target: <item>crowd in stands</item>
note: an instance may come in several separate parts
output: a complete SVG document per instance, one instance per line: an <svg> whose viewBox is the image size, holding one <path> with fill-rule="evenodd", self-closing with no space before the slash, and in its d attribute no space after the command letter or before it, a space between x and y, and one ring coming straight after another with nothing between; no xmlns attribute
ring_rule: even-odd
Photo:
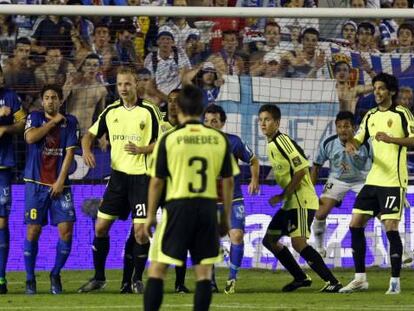
<svg viewBox="0 0 414 311"><path fill-rule="evenodd" d="M224 75L247 75L259 77L336 79L340 109L355 112L359 98L371 92L371 87L358 82L358 72L372 76L376 74L368 59L369 55L383 53L412 53L414 46L414 20L392 19L360 20L327 20L292 18L247 18L231 17L227 18L205 17L196 18L134 17L111 17L9 16L0 16L0 41L1 63L6 86L18 92L27 111L39 109L38 94L43 85L53 83L63 86L67 111L79 119L82 134L86 131L98 114L117 97L114 86L116 70L121 64L136 68L140 85L140 96L162 107L169 92L185 84L194 83L204 90L206 106L216 100ZM308 0L122 0L16 0L20 4L104 5L153 6L192 6L287 7L306 7L311 8L329 6L327 2ZM413 8L412 0L351 0L339 2L339 6L358 8ZM400 101L412 106L412 90L406 86L405 99ZM352 63L349 56L350 52L359 54L359 64ZM0 0L1 5L11 0Z"/></svg>

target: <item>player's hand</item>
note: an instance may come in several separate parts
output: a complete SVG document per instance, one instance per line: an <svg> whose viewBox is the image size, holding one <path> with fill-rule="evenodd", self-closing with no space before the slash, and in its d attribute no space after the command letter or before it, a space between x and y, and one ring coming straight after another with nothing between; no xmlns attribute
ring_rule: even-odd
<svg viewBox="0 0 414 311"><path fill-rule="evenodd" d="M89 151L90 152L85 152L84 150L83 154L83 158L84 162L88 167L95 168L96 164L96 161L93 153Z"/></svg>
<svg viewBox="0 0 414 311"><path fill-rule="evenodd" d="M128 154L135 155L142 154L142 148L129 141L124 147L124 151L128 152Z"/></svg>
<svg viewBox="0 0 414 311"><path fill-rule="evenodd" d="M273 207L275 207L275 205L283 201L283 194L279 194L274 196L269 199L269 204Z"/></svg>
<svg viewBox="0 0 414 311"><path fill-rule="evenodd" d="M146 223L144 225L144 234L149 238L153 237L152 236L152 228L156 226L156 220L155 216L148 216L147 219Z"/></svg>
<svg viewBox="0 0 414 311"><path fill-rule="evenodd" d="M6 132L6 127L4 126L0 126L0 139Z"/></svg>
<svg viewBox="0 0 414 311"><path fill-rule="evenodd" d="M57 181L51 186L50 191L50 195L52 198L56 198L62 194L64 188L64 184Z"/></svg>
<svg viewBox="0 0 414 311"><path fill-rule="evenodd" d="M220 213L219 233L220 237L223 237L227 235L230 229L230 224L229 215L223 211L224 212Z"/></svg>
<svg viewBox="0 0 414 311"><path fill-rule="evenodd" d="M0 117L2 117L9 116L11 113L11 108L7 106L1 106L0 109Z"/></svg>
<svg viewBox="0 0 414 311"><path fill-rule="evenodd" d="M377 132L375 136L375 138L377 141L381 141L387 143L392 143L392 137L391 137L387 134L384 132Z"/></svg>
<svg viewBox="0 0 414 311"><path fill-rule="evenodd" d="M355 155L357 151L357 147L351 142L346 142L345 146L345 150L348 154L353 155Z"/></svg>
<svg viewBox="0 0 414 311"><path fill-rule="evenodd" d="M53 121L56 125L58 124L62 121L66 119L65 118L62 114L58 113L50 120Z"/></svg>
<svg viewBox="0 0 414 311"><path fill-rule="evenodd" d="M260 192L260 188L259 183L254 180L251 180L251 181L248 187L248 192L250 195L254 195L259 193Z"/></svg>

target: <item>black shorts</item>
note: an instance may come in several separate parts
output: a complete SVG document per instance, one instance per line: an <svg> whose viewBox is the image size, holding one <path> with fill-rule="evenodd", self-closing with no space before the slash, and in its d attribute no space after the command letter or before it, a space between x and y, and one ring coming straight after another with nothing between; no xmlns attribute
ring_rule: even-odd
<svg viewBox="0 0 414 311"><path fill-rule="evenodd" d="M283 236L288 236L292 238L297 237L304 237L309 238L311 231L311 226L316 210L299 208L295 209L286 210L280 209L273 217L268 227L266 234L270 235L275 236L279 239Z"/></svg>
<svg viewBox="0 0 414 311"><path fill-rule="evenodd" d="M215 200L205 199L187 199L183 200L175 200L164 205L162 220L157 227L150 252L150 260L162 263L182 266L186 260L188 250L191 256L193 265L202 264L212 264L222 261L222 255L219 241L218 226L218 212Z"/></svg>
<svg viewBox="0 0 414 311"><path fill-rule="evenodd" d="M396 220L400 220L405 200L405 189L400 187L384 187L369 185L364 185L364 186L359 193L354 204L352 213L369 215L373 217L380 215L381 220L391 219Z"/></svg>
<svg viewBox="0 0 414 311"><path fill-rule="evenodd" d="M118 218L122 220L126 220L131 212L134 223L145 223L147 214L147 201L149 177L146 175L129 175L125 173L113 170L103 197L103 201L98 211L98 217L113 220Z"/></svg>

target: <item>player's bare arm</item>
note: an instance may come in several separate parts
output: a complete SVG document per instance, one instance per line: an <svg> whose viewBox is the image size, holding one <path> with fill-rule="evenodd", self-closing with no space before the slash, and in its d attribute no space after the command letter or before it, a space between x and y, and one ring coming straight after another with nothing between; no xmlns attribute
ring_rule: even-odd
<svg viewBox="0 0 414 311"><path fill-rule="evenodd" d="M165 184L165 180L157 177L152 177L149 184L148 195L148 205L147 220L145 224L145 234L149 237L153 236L151 230L156 223L156 211L159 205L159 203Z"/></svg>
<svg viewBox="0 0 414 311"><path fill-rule="evenodd" d="M308 168L304 168L293 175L291 181L283 191L283 192L274 196L270 198L269 203L271 206L275 206L276 204L280 202L287 197L291 196L294 192L299 186L301 181L306 174L306 170L308 170Z"/></svg>
<svg viewBox="0 0 414 311"><path fill-rule="evenodd" d="M49 133L49 131L56 127L57 125L65 119L63 115L59 113L57 113L57 114L50 118L49 121L40 127L35 128L35 127L27 129L25 133L25 139L26 143L31 144L38 142L40 140Z"/></svg>
<svg viewBox="0 0 414 311"><path fill-rule="evenodd" d="M377 132L375 138L377 141L381 141L390 144L395 144L401 146L410 147L414 146L414 137L402 137L404 138L392 137L387 134L388 133L382 132Z"/></svg>
<svg viewBox="0 0 414 311"><path fill-rule="evenodd" d="M234 178L232 177L227 177L222 179L223 191L223 199L224 211L221 215L221 217L219 227L219 232L221 237L223 237L227 235L230 228L230 217L231 213L232 203L234 188Z"/></svg>
<svg viewBox="0 0 414 311"><path fill-rule="evenodd" d="M355 139L353 138L346 142L345 147L346 152L350 154L350 155L354 155L358 150L360 146L360 143Z"/></svg>
<svg viewBox="0 0 414 311"><path fill-rule="evenodd" d="M251 180L248 187L248 193L251 194L256 194L258 193L260 189L259 182L259 168L260 170L259 160L254 156L251 160L250 164Z"/></svg>
<svg viewBox="0 0 414 311"><path fill-rule="evenodd" d="M56 181L51 187L51 197L54 198L58 197L63 191L65 181L69 173L70 166L74 159L75 149L77 148L73 147L66 150L66 154L64 160L62 164L62 167L58 177Z"/></svg>
<svg viewBox="0 0 414 311"><path fill-rule="evenodd" d="M96 136L93 134L89 132L87 132L83 137L81 141L82 150L84 162L87 166L93 168L96 166L96 162L92 149L93 142Z"/></svg>
<svg viewBox="0 0 414 311"><path fill-rule="evenodd" d="M314 163L311 169L310 175L311 177L312 184L315 185L317 181L319 174L321 166L321 165L316 164Z"/></svg>

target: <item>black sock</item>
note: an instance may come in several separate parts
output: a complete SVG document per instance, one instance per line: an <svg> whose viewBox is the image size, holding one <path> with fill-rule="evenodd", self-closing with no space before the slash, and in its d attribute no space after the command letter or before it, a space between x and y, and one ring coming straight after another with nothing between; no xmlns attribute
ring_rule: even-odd
<svg viewBox="0 0 414 311"><path fill-rule="evenodd" d="M272 251L272 252L279 261L287 270L294 278L296 280L303 280L307 277L295 259L292 254L286 246L284 246L282 250L278 252Z"/></svg>
<svg viewBox="0 0 414 311"><path fill-rule="evenodd" d="M131 281L134 270L133 251L135 240L133 228L125 244L124 250L123 269L123 275L122 284L126 283L130 283Z"/></svg>
<svg viewBox="0 0 414 311"><path fill-rule="evenodd" d="M159 310L160 307L162 302L163 296L163 283L164 283L162 279L153 278L149 278L146 285L145 289L143 303L144 301L144 311L155 311Z"/></svg>
<svg viewBox="0 0 414 311"><path fill-rule="evenodd" d="M212 296L211 285L210 286L211 281L209 280L204 280L202 281L198 281L196 284L196 288L194 298L194 311L208 311L211 301Z"/></svg>
<svg viewBox="0 0 414 311"><path fill-rule="evenodd" d="M186 268L186 263L184 263L182 267L176 266L175 269L176 274L175 287L182 286L185 284Z"/></svg>
<svg viewBox="0 0 414 311"><path fill-rule="evenodd" d="M325 281L329 281L333 284L337 284L339 282L338 281L326 265L321 256L314 248L308 245L300 252L301 257L305 259L310 267Z"/></svg>
<svg viewBox="0 0 414 311"><path fill-rule="evenodd" d="M108 255L110 246L109 239L109 237L95 237L93 243L93 258L95 270L95 279L100 281L104 281L105 279L105 267L106 259Z"/></svg>
<svg viewBox="0 0 414 311"><path fill-rule="evenodd" d="M356 228L350 227L351 235L351 248L352 246L354 264L356 273L365 273L366 271L365 267L366 247L366 242L365 233L364 235L365 228Z"/></svg>
<svg viewBox="0 0 414 311"><path fill-rule="evenodd" d="M400 236L398 231L389 231L386 233L387 237L390 244L390 258L392 274L392 277L400 277L401 266L402 264L402 259L403 247Z"/></svg>
<svg viewBox="0 0 414 311"><path fill-rule="evenodd" d="M145 266L147 261L150 244L149 242L145 244L139 244L135 241L133 249L133 253L135 273L133 279L134 283L138 280L142 281L142 277Z"/></svg>
<svg viewBox="0 0 414 311"><path fill-rule="evenodd" d="M215 267L213 264L212 268L212 272L211 283L210 281L211 285L214 285L212 284L216 285L215 271Z"/></svg>

